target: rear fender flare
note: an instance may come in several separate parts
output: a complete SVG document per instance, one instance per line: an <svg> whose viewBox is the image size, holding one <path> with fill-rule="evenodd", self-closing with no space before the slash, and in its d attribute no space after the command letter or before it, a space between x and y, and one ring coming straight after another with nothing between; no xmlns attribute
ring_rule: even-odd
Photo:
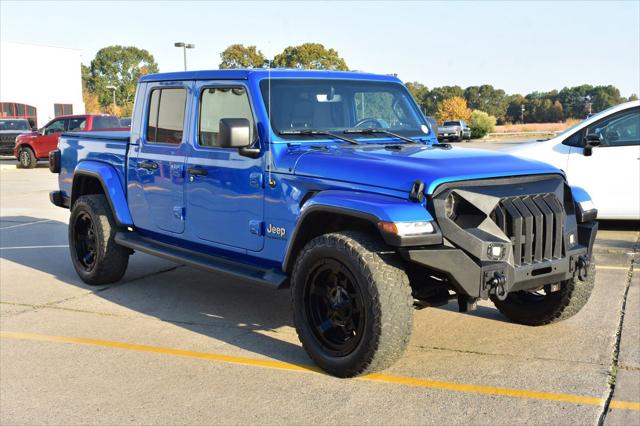
<svg viewBox="0 0 640 426"><path fill-rule="evenodd" d="M133 221L128 206L124 188L122 183L115 168L111 165L95 161L82 161L75 168L74 173L70 206L73 206L74 201L80 196L78 183L81 176L88 176L96 179L100 182L101 186L114 215L116 222L121 226L133 226Z"/></svg>

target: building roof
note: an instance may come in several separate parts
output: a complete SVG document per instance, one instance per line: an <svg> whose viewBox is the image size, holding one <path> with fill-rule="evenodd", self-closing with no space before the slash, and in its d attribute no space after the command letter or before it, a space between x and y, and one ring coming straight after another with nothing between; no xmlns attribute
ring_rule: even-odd
<svg viewBox="0 0 640 426"><path fill-rule="evenodd" d="M303 70L293 69L264 69L233 69L192 71L151 74L141 77L140 82L182 80L206 80L217 79L228 80L261 79L268 78L269 74L273 78L325 78L338 79L361 80L374 80L394 82L400 81L397 77L389 75L383 75L352 71Z"/></svg>

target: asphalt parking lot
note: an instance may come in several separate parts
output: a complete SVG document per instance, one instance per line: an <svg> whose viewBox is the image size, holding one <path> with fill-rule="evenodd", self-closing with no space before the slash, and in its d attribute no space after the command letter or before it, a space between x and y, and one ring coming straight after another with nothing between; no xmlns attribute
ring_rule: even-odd
<svg viewBox="0 0 640 426"><path fill-rule="evenodd" d="M0 424L193 424L216 423L394 424L640 424L640 233L635 223L603 223L596 245L597 284L588 304L576 317L556 325L534 328L509 323L487 302L470 314L458 314L455 305L416 311L413 337L407 352L397 364L383 373L358 379L336 379L315 371L292 328L288 294L245 285L141 254L133 255L126 277L116 285L88 287L77 278L69 259L66 234L68 211L50 205L47 194L58 183L45 167L24 171L3 160L0 166Z"/></svg>

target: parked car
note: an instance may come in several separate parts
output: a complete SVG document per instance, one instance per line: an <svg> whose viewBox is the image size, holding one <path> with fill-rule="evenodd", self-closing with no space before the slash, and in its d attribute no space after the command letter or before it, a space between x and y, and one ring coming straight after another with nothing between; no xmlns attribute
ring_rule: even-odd
<svg viewBox="0 0 640 426"><path fill-rule="evenodd" d="M115 116L104 114L88 114L84 115L61 116L53 119L42 128L32 132L23 134L17 137L13 149L13 154L19 162L19 165L24 168L31 168L35 167L38 160L47 159L50 151L56 149L59 136L65 131L79 131L83 132L94 131L102 131L122 128L119 121Z"/></svg>
<svg viewBox="0 0 640 426"><path fill-rule="evenodd" d="M12 155L15 144L16 137L25 133L31 132L31 128L27 119L10 119L2 118L0 121L0 155Z"/></svg>
<svg viewBox="0 0 640 426"><path fill-rule="evenodd" d="M454 120L450 121L445 121L442 126L438 127L438 139L441 140L457 141L461 141L465 139L470 140L471 136L471 130L467 124L464 120Z"/></svg>
<svg viewBox="0 0 640 426"><path fill-rule="evenodd" d="M125 128L130 128L131 126L131 117L124 117L119 119L121 127Z"/></svg>
<svg viewBox="0 0 640 426"><path fill-rule="evenodd" d="M409 91L395 77L352 72L260 69L203 71L147 75L139 79L131 132L64 134L48 160L51 171L58 174L59 189L49 194L53 204L71 209L68 232L71 262L82 281L93 286L120 281L135 250L219 274L273 288L291 288L294 325L306 352L322 369L336 376L349 377L387 368L402 354L410 338L414 305L429 306L457 300L461 311L475 308L478 298L491 299L502 313L515 322L539 326L566 319L578 312L587 301L594 285L594 268L589 260L597 228L596 213L585 190L568 186L563 175L556 167L494 151L465 149L438 143Z"/></svg>
<svg viewBox="0 0 640 426"><path fill-rule="evenodd" d="M640 101L631 101L613 107L594 115L550 139L526 144L511 151L513 154L550 163L565 172L570 184L582 187L589 192L598 210L599 219L640 219Z"/></svg>

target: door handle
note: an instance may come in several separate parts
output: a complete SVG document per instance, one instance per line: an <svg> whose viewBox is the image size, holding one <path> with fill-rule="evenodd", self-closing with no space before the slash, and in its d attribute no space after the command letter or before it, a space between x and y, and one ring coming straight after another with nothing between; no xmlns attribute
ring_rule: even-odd
<svg viewBox="0 0 640 426"><path fill-rule="evenodd" d="M143 169L150 170L155 170L159 167L157 163L153 161L147 160L140 162L139 167Z"/></svg>
<svg viewBox="0 0 640 426"><path fill-rule="evenodd" d="M198 167L191 167L193 168L188 168L187 172L189 175L196 176L206 176L209 174L208 173L207 169Z"/></svg>

